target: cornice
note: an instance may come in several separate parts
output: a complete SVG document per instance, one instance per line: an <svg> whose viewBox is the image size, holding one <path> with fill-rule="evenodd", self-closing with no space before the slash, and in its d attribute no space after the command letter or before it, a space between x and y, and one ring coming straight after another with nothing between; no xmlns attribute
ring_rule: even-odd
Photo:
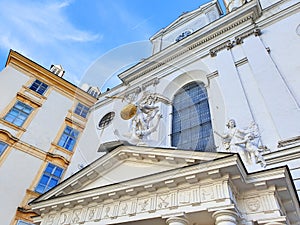
<svg viewBox="0 0 300 225"><path fill-rule="evenodd" d="M240 170L241 166L236 166L243 163L237 155L230 156L206 163L194 165L144 177L120 183L75 193L64 196L54 196L46 200L35 201L30 204L33 210L43 216L48 215L54 215L58 218L65 213L72 212L75 210L88 210L95 207L101 207L105 212L104 207L121 207L121 204L126 204L133 201L135 205L145 199L153 199L150 201L160 201L164 202L166 198L163 196L173 196L177 199L178 194L187 191L194 191L194 199L188 204L192 206L199 206L202 210L207 206L206 203L210 201L214 204L214 208L208 207L209 211L213 212L217 210L234 207L232 200L233 196L228 192L229 184L232 176L236 178L232 181L238 189L242 183L241 191L259 190L261 194L266 192L271 193L278 192L282 200L288 197L283 193L289 193L294 191L290 183L290 178L287 167L282 167L270 170L262 171L250 174ZM182 209L176 199L166 206L170 213L180 213ZM206 200L206 194L216 189L224 189L224 194L219 194ZM211 176L211 165L218 164L219 170L222 176ZM159 207L158 203L152 206L154 207L144 212L153 213L160 213L163 207ZM292 193L288 195L292 198L293 207L297 207L296 198ZM117 213L108 217L114 219L122 216ZM136 209L127 213L131 216L136 216ZM195 175L197 179L192 182L187 178ZM262 188L261 179L264 179L265 184ZM191 210L200 210L196 207L192 207ZM276 183L277 190L273 189ZM106 218L100 217L104 220Z"/></svg>
<svg viewBox="0 0 300 225"><path fill-rule="evenodd" d="M178 184L184 181L188 183L191 181L193 184L199 181L205 184L209 184L212 182L211 179L221 179L220 177L216 177L210 172L214 170L212 168L217 167L228 168L236 165L238 158L237 156L230 156L232 157L227 157L214 161L208 162L201 164L193 165L172 170L161 173L139 178L123 182L119 184L115 184L74 193L69 194L64 196L60 196L52 197L47 200L41 200L37 199L31 203L33 209L35 209L47 207L51 207L52 205L63 204L67 202L77 202L84 198L86 199L102 201L110 199L114 199L119 198L126 195L136 195L137 193L146 191L151 192L156 191L161 188L166 187L171 189L177 187ZM193 174L196 176L196 180L190 180L190 179ZM227 180L228 178L226 175L225 177Z"/></svg>
<svg viewBox="0 0 300 225"><path fill-rule="evenodd" d="M288 145L280 148L276 151L270 153L264 154L264 157L267 163L267 165L276 164L289 161L292 160L294 160L300 157L300 144L298 143L297 143L293 145Z"/></svg>
<svg viewBox="0 0 300 225"><path fill-rule="evenodd" d="M112 168L122 161L128 159L132 160L149 162L158 163L162 165L169 164L173 167L180 168L189 165L203 163L219 158L227 156L232 154L220 153L211 154L213 153L192 152L193 154L189 151L181 151L166 149L144 148L132 146L121 146L116 149L105 155L69 178L61 183L60 185L54 188L40 197L40 199L46 199L52 196L57 196L61 194L65 195L74 192L81 188L86 184L96 179L100 178L104 174L111 168ZM211 170L215 169L212 166Z"/></svg>
<svg viewBox="0 0 300 225"><path fill-rule="evenodd" d="M210 43L210 45L217 44L221 36L227 34L235 28L249 22L252 23L261 15L261 10L259 4L255 1L251 1L246 4L242 7L218 20L213 22L205 27L194 33L189 36L181 41L172 45L152 56L146 59L137 65L132 67L126 71L120 74L119 77L123 82L128 83L162 66L167 64L188 52L193 51L197 48L203 48L204 44Z"/></svg>
<svg viewBox="0 0 300 225"><path fill-rule="evenodd" d="M206 3L208 4L203 5L197 9L193 10L194 11L184 13L181 15L173 22L166 27L162 29L151 37L150 40L151 41L152 41L158 37L176 29L183 24L184 24L188 21L186 20L190 21L194 19L196 17L203 13L205 13L205 11L215 5L221 14L222 14L222 10L220 5L218 1L215 1L211 2Z"/></svg>
<svg viewBox="0 0 300 225"><path fill-rule="evenodd" d="M279 1L275 4L263 10L265 11L267 16L263 16L259 19L256 22L259 27L264 28L270 25L279 20L281 20L292 14L300 11L300 2L297 0L292 0L288 1ZM270 11L272 11L271 13L267 13Z"/></svg>
<svg viewBox="0 0 300 225"><path fill-rule="evenodd" d="M10 50L9 55L7 59L6 66L10 65L11 66L17 68L15 69L20 69L27 73L31 76L35 76L36 78L40 78L40 77L44 79L57 90L62 93L67 95L71 99L77 99L83 102L89 106L93 105L97 100L97 99L87 93L69 82L60 77L59 77L48 70L27 58L22 55L16 51Z"/></svg>

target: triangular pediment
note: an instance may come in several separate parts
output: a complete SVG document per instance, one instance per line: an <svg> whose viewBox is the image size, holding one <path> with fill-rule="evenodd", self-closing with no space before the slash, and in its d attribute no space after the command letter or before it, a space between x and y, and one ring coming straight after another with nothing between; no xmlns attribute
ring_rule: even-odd
<svg viewBox="0 0 300 225"><path fill-rule="evenodd" d="M156 148L136 146L120 146L106 154L78 172L62 182L51 190L39 197L39 201L79 192L121 183L127 181L165 172L191 165L203 163L228 156L228 153L199 152L195 151L178 150L167 148Z"/></svg>
<svg viewBox="0 0 300 225"><path fill-rule="evenodd" d="M216 6L221 14L222 14L222 11L218 1L213 1L207 3L192 11L188 12L184 12L174 21L166 27L162 29L152 36L150 39L154 39L162 34L166 34L171 31L178 28L179 27L194 19L195 18L205 14L208 9Z"/></svg>

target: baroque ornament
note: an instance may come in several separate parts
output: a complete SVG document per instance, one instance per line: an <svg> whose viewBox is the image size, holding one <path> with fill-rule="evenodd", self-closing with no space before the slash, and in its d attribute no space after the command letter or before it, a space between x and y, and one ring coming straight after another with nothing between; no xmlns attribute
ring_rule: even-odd
<svg viewBox="0 0 300 225"><path fill-rule="evenodd" d="M122 101L126 101L128 104L124 106L120 113L120 117L124 120L129 120L129 133L122 135L128 139L126 141L131 144L138 145L148 145L150 135L157 130L160 121L162 117L158 103L171 104L171 101L165 97L159 94L148 91L143 91L139 98L140 92L133 93L135 96L130 95L130 98L126 96L122 97L117 96L109 97L115 99L122 99ZM115 134L120 134L116 129Z"/></svg>
<svg viewBox="0 0 300 225"><path fill-rule="evenodd" d="M257 124L255 122L251 122L249 126L245 129L238 128L234 119L230 119L226 125L228 129L223 135L215 131L213 132L217 135L222 138L222 144L221 151L228 151L234 153L239 153L245 156L247 160L254 164L256 164L260 159L262 167L266 167L266 162L261 154L268 149L267 147L259 144L260 140L260 136Z"/></svg>

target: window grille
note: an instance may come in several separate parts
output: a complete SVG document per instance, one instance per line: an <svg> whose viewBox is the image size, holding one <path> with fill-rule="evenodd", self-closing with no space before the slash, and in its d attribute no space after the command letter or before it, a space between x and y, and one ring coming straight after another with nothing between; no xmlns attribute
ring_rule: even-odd
<svg viewBox="0 0 300 225"><path fill-rule="evenodd" d="M58 143L58 145L70 151L72 151L74 147L79 134L79 131L76 130L68 126L67 125Z"/></svg>
<svg viewBox="0 0 300 225"><path fill-rule="evenodd" d="M35 189L35 191L42 194L49 190L58 184L61 178L63 173L63 169L50 163L49 162L38 184Z"/></svg>
<svg viewBox="0 0 300 225"><path fill-rule="evenodd" d="M89 110L89 108L80 103L79 102L74 111L75 114L79 115L84 118L86 118Z"/></svg>
<svg viewBox="0 0 300 225"><path fill-rule="evenodd" d="M183 87L175 94L173 104L172 127L171 141L172 145L181 149L186 149L204 151L215 151L214 142L212 133L212 129L210 113L209 106L206 89L202 83L193 82L188 84Z"/></svg>
<svg viewBox="0 0 300 225"><path fill-rule="evenodd" d="M17 126L22 126L30 114L32 112L33 108L19 101L18 101L13 107L7 114L3 119Z"/></svg>
<svg viewBox="0 0 300 225"><path fill-rule="evenodd" d="M48 85L38 80L35 80L29 88L34 91L40 94L41 95L43 95L47 89L48 87Z"/></svg>

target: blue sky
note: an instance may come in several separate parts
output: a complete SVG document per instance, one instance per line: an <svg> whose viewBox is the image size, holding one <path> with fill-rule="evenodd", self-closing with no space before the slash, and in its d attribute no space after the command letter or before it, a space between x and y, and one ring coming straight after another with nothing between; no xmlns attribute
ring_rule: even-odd
<svg viewBox="0 0 300 225"><path fill-rule="evenodd" d="M184 12L194 10L209 0L174 0L170 1L152 0L48 0L0 0L0 26L1 30L0 37L0 69L3 69L10 49L15 50L46 68L49 68L51 64L61 64L66 71L64 78L79 86L84 79L89 83L93 82L88 76L91 69L96 62L102 61L105 66L97 69L99 81L95 81L94 85L101 86L103 82L119 70L142 58L149 56L151 52L149 38L162 28L167 26Z"/></svg>

